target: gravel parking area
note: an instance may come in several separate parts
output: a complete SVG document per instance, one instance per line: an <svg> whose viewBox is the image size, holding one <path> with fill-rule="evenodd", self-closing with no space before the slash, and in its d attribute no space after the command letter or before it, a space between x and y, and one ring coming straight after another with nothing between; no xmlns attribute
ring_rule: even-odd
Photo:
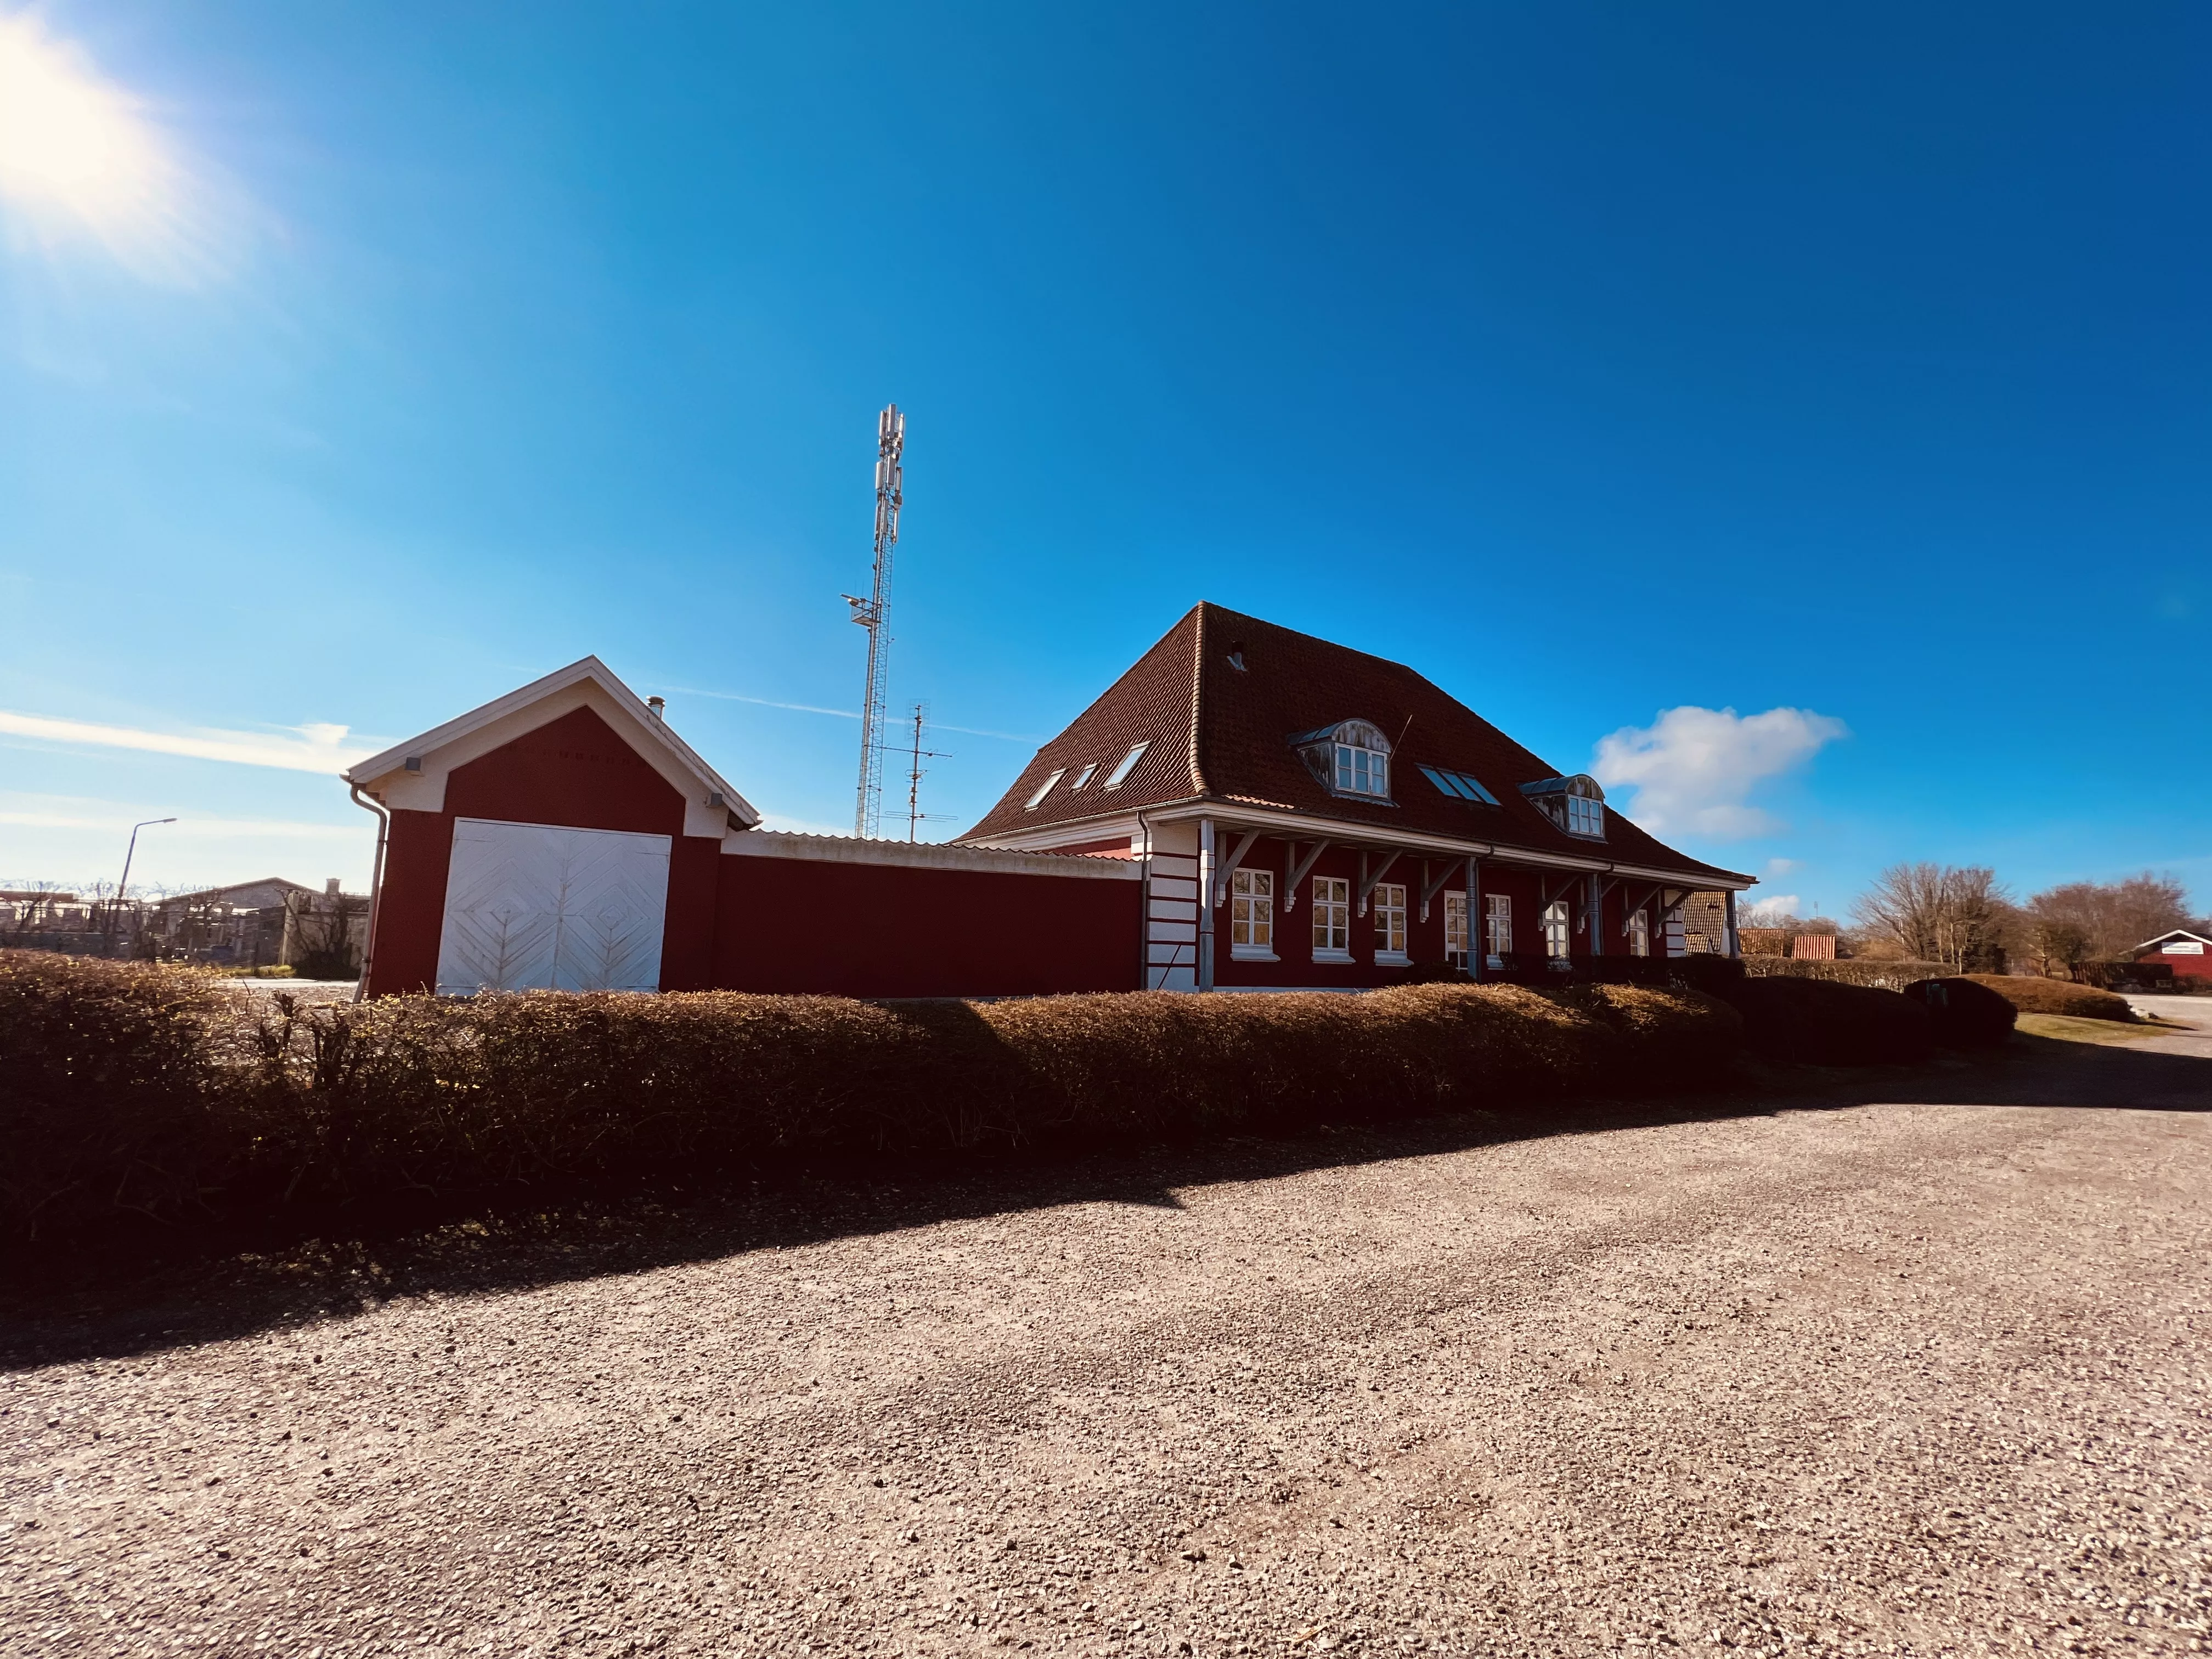
<svg viewBox="0 0 2212 1659"><path fill-rule="evenodd" d="M302 1321L242 1305L210 1324L219 1285L160 1307L19 1323L0 1391L0 1650L11 1654L1068 1654L2181 1653L2200 1651L2209 1626L2212 1036L1938 1072L1872 1089L1515 1139L1467 1125L1211 1149L969 1186L929 1200L881 1188L804 1228L762 1199L752 1245L686 1220L640 1255L591 1244L483 1272L432 1273L358 1313Z"/></svg>

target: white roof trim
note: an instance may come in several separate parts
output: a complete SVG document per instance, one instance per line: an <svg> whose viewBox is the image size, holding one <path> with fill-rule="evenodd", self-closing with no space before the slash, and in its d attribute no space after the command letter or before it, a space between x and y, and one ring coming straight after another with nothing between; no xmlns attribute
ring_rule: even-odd
<svg viewBox="0 0 2212 1659"><path fill-rule="evenodd" d="M2212 948L2212 939L2184 927L2176 927L2166 931L2130 949L2142 951L2177 937L2197 940Z"/></svg>
<svg viewBox="0 0 2212 1659"><path fill-rule="evenodd" d="M710 791L721 793L726 808L749 828L761 822L761 814L660 719L594 655L591 655L360 763L341 775L348 783L365 787L402 769L408 757L426 757L490 725L582 682L592 683L631 718L637 730Z"/></svg>
<svg viewBox="0 0 2212 1659"><path fill-rule="evenodd" d="M775 831L757 830L726 834L720 850L726 855L1093 879L1139 880L1143 873L1133 860L1109 856L1016 851L958 844L909 842Z"/></svg>

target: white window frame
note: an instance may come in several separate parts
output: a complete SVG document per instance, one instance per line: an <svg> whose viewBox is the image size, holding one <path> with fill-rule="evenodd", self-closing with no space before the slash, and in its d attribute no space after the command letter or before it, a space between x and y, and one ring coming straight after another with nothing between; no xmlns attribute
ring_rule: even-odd
<svg viewBox="0 0 2212 1659"><path fill-rule="evenodd" d="M1484 914L1486 965L1501 969L1504 965L1504 958L1513 949L1513 906L1510 894L1494 894L1485 895Z"/></svg>
<svg viewBox="0 0 2212 1659"><path fill-rule="evenodd" d="M1546 902L1540 915L1547 960L1554 964L1570 962L1572 924L1568 902L1563 897Z"/></svg>
<svg viewBox="0 0 2212 1659"><path fill-rule="evenodd" d="M1090 781L1097 770L1097 763L1085 763L1069 787L1072 792L1083 789Z"/></svg>
<svg viewBox="0 0 2212 1659"><path fill-rule="evenodd" d="M1378 883L1371 891L1370 908L1374 931L1376 963L1385 965L1407 965L1411 962L1407 951L1407 887L1401 884Z"/></svg>
<svg viewBox="0 0 2212 1659"><path fill-rule="evenodd" d="M1149 747L1150 739L1136 743L1115 765L1104 781L1103 787L1109 789L1119 788L1133 771Z"/></svg>
<svg viewBox="0 0 2212 1659"><path fill-rule="evenodd" d="M1024 811L1034 811L1042 804L1065 775L1065 768L1050 772L1024 804Z"/></svg>
<svg viewBox="0 0 2212 1659"><path fill-rule="evenodd" d="M1649 912L1645 908L1640 907L1630 912L1626 926L1630 955L1636 957L1650 957L1651 937Z"/></svg>
<svg viewBox="0 0 2212 1659"><path fill-rule="evenodd" d="M1444 904L1445 960L1448 963L1466 966L1468 953L1468 929L1467 896L1463 890L1448 890L1443 896Z"/></svg>
<svg viewBox="0 0 2212 1659"><path fill-rule="evenodd" d="M1389 755L1385 751L1340 741L1334 744L1334 789L1339 794L1386 799L1389 798Z"/></svg>
<svg viewBox="0 0 2212 1659"><path fill-rule="evenodd" d="M1354 961L1349 947L1351 898L1351 883L1347 878L1314 876L1310 881L1312 959L1318 963L1349 963Z"/></svg>
<svg viewBox="0 0 2212 1659"><path fill-rule="evenodd" d="M1593 839L1603 839L1605 835L1604 806L1602 802L1571 793L1565 797L1565 828L1568 833Z"/></svg>
<svg viewBox="0 0 2212 1659"><path fill-rule="evenodd" d="M1240 868L1232 872L1231 905L1231 953L1232 960L1274 962L1279 960L1273 948L1274 909L1274 872L1269 870Z"/></svg>

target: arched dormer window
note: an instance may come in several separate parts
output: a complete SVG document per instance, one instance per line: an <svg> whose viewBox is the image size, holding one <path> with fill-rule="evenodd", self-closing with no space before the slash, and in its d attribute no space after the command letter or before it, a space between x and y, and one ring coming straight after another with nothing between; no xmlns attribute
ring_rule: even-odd
<svg viewBox="0 0 2212 1659"><path fill-rule="evenodd" d="M1352 797L1389 800L1391 744L1379 728L1367 720L1354 719L1296 736L1291 740L1319 780L1334 793Z"/></svg>
<svg viewBox="0 0 2212 1659"><path fill-rule="evenodd" d="M1558 777L1521 785L1521 790L1566 833L1592 839L1605 838L1604 793L1600 785L1586 774L1569 777Z"/></svg>

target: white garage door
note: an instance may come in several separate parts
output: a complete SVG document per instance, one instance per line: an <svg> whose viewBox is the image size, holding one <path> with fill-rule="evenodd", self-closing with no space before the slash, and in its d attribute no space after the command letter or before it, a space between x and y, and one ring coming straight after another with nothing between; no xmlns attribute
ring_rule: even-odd
<svg viewBox="0 0 2212 1659"><path fill-rule="evenodd" d="M481 989L658 990L671 857L671 837L461 818L456 820L437 978L441 994L468 994Z"/></svg>

